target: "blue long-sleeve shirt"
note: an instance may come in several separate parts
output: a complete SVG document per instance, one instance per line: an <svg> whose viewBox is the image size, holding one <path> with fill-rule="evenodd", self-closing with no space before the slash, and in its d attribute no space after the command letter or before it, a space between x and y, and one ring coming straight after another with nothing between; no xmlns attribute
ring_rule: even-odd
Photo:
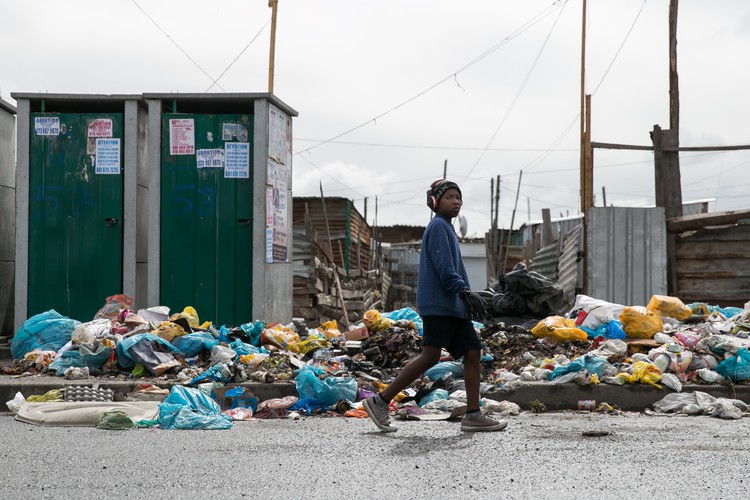
<svg viewBox="0 0 750 500"><path fill-rule="evenodd" d="M416 299L418 312L423 316L448 316L465 317L465 308L458 294L462 291L470 288L468 276L462 258L456 233L448 218L438 213L429 223L422 238Z"/></svg>

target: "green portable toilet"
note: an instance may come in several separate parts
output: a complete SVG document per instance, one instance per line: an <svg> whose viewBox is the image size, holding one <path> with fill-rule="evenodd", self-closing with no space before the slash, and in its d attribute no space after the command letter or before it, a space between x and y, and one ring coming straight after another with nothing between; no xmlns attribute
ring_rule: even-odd
<svg viewBox="0 0 750 500"><path fill-rule="evenodd" d="M173 313L189 306L195 307L202 322L208 320L217 325L233 326L259 319L271 322L292 320L291 165L291 118L298 114L272 94L143 94L149 109L149 143L150 185L160 187L149 192L149 303L168 306Z"/></svg>
<svg viewBox="0 0 750 500"><path fill-rule="evenodd" d="M148 183L145 146L147 113L140 96L120 95L36 94L14 93L18 110L18 154L16 184L16 221L15 318L16 328L28 317L50 309L80 321L90 321L109 295L124 293L136 299L133 307L146 306L146 203Z"/></svg>
<svg viewBox="0 0 750 500"><path fill-rule="evenodd" d="M15 186L16 108L0 98L0 336L12 336L14 324L14 292L13 288L15 260Z"/></svg>

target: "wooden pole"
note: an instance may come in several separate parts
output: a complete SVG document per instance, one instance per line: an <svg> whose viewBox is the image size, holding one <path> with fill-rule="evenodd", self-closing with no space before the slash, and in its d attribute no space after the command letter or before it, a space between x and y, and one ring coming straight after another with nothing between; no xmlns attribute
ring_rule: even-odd
<svg viewBox="0 0 750 500"><path fill-rule="evenodd" d="M676 38L677 26L678 0L670 0L669 15L669 47L670 67L669 78L670 88L669 92L670 98L670 129L676 131L679 140L679 92L677 66L677 42Z"/></svg>
<svg viewBox="0 0 750 500"><path fill-rule="evenodd" d="M541 247L549 245L557 239L553 232L551 221L551 213L549 208L543 208L542 211L543 224L542 225L542 240Z"/></svg>
<svg viewBox="0 0 750 500"><path fill-rule="evenodd" d="M278 0L269 0L268 4L272 11L271 31L270 44L269 64L268 87L268 92L273 94L274 88L275 53L276 26L277 24L277 10Z"/></svg>
<svg viewBox="0 0 750 500"><path fill-rule="evenodd" d="M522 177L522 170L520 170L517 192L514 207L512 214L511 223L505 248L503 266L501 271L504 275L506 270L511 237L517 206L519 196Z"/></svg>
<svg viewBox="0 0 750 500"><path fill-rule="evenodd" d="M495 180L491 178L490 191L490 227L486 244L486 253L487 257L486 277L488 282L496 276L495 262L496 258L494 252L495 248L496 228L496 215L493 199L495 188L494 184Z"/></svg>
<svg viewBox="0 0 750 500"><path fill-rule="evenodd" d="M332 260L333 272L338 296L343 314L342 320L345 326L349 329L349 321L342 289L340 282L338 270L338 266ZM323 195L322 181L320 187L321 200L323 209L326 226L328 242L330 248L333 249L329 224L326 207L324 193ZM343 263L343 253L342 255L342 265ZM341 250L341 246L339 246L340 252Z"/></svg>
<svg viewBox="0 0 750 500"><path fill-rule="evenodd" d="M591 94L585 95L585 117L586 125L584 135L584 162L583 181L584 183L582 187L583 201L582 209L585 217L588 211L593 205L593 160L591 144Z"/></svg>
<svg viewBox="0 0 750 500"><path fill-rule="evenodd" d="M446 179L447 177L447 159L445 159L444 162L443 177L441 178Z"/></svg>
<svg viewBox="0 0 750 500"><path fill-rule="evenodd" d="M603 206L605 207L607 206L606 195L606 191L605 186L602 186L602 192Z"/></svg>
<svg viewBox="0 0 750 500"><path fill-rule="evenodd" d="M500 249L501 243L498 232L499 220L499 211L500 191L501 179L500 175L496 175L495 192L495 220L494 229L495 235L493 253L495 261L494 265L496 275L492 278L496 278L505 273L503 271L498 274Z"/></svg>
<svg viewBox="0 0 750 500"><path fill-rule="evenodd" d="M586 216L585 209L585 132L586 128L585 99L585 65L586 43L586 21L587 1L583 0L582 5L581 51L580 101L580 206L581 210L584 214L584 221Z"/></svg>

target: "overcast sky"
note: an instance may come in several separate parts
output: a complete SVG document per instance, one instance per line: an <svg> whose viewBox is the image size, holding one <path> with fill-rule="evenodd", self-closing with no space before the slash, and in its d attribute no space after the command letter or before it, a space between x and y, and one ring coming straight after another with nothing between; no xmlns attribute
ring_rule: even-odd
<svg viewBox="0 0 750 500"><path fill-rule="evenodd" d="M469 236L482 236L490 224L490 179L501 176L501 226L509 227L521 170L523 174L514 226L541 218L541 208L550 208L554 217L579 212L579 152L582 0L399 0L279 0L274 94L300 113L294 122L293 195L317 197L321 180L326 195L351 198L362 215L368 198L367 222L373 223L378 198L378 225L424 225L429 219L424 190L447 169L448 177L462 185ZM267 92L271 8L266 0L115 0L103 1L0 0L0 97L15 105L10 92L90 93L201 92ZM585 88L592 96L592 141L650 145L649 133L655 124L669 128L668 0L589 0ZM681 0L678 23L678 65L681 108L680 141L682 146L750 145L750 85L750 3L745 0ZM683 200L713 199L711 210L747 208L746 192L750 186L750 152L681 153ZM595 150L594 190L599 207L604 186L608 203L620 206L654 205L653 155L649 152Z"/></svg>

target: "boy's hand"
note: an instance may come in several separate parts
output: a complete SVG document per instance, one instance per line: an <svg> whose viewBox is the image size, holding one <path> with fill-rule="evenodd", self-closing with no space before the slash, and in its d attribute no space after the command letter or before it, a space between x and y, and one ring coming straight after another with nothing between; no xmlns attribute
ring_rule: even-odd
<svg viewBox="0 0 750 500"><path fill-rule="evenodd" d="M467 319L484 320L486 313L484 302L478 294L468 289L461 292L459 295L464 305L466 311Z"/></svg>

